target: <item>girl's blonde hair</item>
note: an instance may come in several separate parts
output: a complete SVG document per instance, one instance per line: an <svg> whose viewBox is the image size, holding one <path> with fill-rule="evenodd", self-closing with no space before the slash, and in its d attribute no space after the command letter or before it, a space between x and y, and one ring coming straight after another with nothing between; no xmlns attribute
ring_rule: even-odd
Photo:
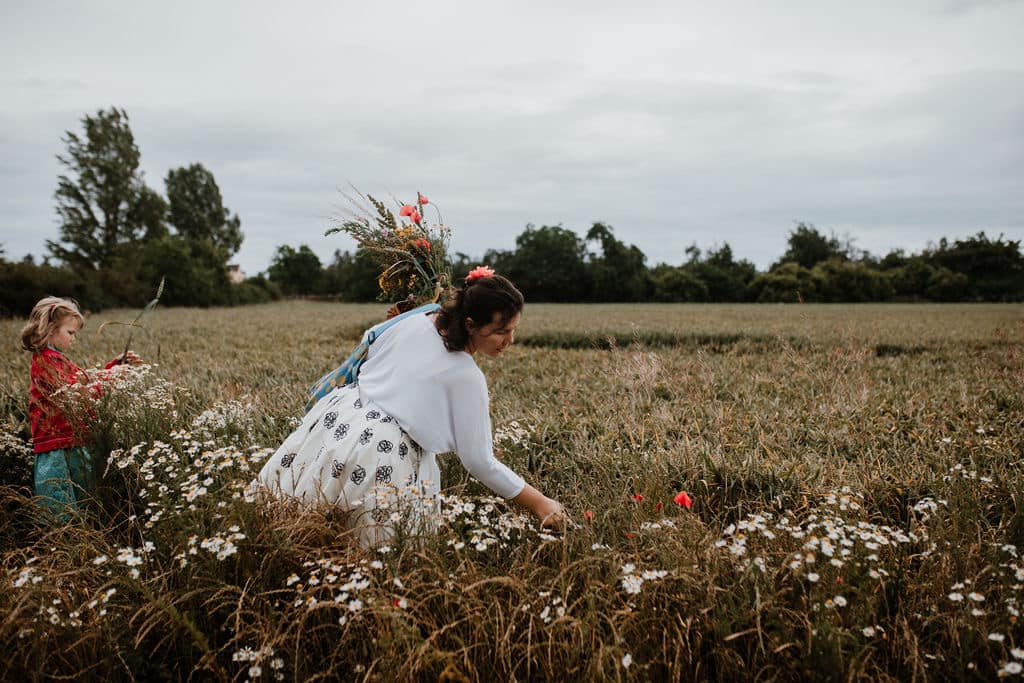
<svg viewBox="0 0 1024 683"><path fill-rule="evenodd" d="M77 302L71 299L50 296L42 299L34 306L29 316L29 320L21 332L21 341L23 349L36 353L42 351L46 346L51 335L68 316L75 316L83 326L84 318L79 309Z"/></svg>

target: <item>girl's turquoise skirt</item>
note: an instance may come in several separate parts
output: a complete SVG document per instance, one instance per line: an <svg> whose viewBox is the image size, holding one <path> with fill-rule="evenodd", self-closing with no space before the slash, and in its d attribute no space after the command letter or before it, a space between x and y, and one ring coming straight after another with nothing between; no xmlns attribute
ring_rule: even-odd
<svg viewBox="0 0 1024 683"><path fill-rule="evenodd" d="M81 502L92 488L92 469L91 456L85 447L73 447L34 454L34 492L41 507L52 515L59 521L67 521L81 509Z"/></svg>

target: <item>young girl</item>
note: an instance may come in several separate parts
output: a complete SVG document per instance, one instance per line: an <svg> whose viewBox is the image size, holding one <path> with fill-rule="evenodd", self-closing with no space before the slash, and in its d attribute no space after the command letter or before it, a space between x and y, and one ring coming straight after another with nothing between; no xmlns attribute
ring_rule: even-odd
<svg viewBox="0 0 1024 683"><path fill-rule="evenodd" d="M32 352L30 375L31 383L29 405L34 454L34 492L43 508L53 513L59 521L67 521L73 512L77 511L84 492L91 488L92 468L90 455L84 445L87 435L81 432L65 412L65 401L77 398L75 391L94 398L101 394L100 380L91 380L86 372L69 360L64 354L74 343L85 320L74 301L56 297L46 297L35 305L21 334L22 348ZM123 360L133 364L142 362L137 355L129 351ZM121 363L121 357L106 363L105 370Z"/></svg>
<svg viewBox="0 0 1024 683"><path fill-rule="evenodd" d="M350 512L349 523L365 547L385 542L393 533L396 521L411 520L413 529L435 527L439 517L440 473L435 454L454 450L469 473L492 490L531 511L545 525L564 526L566 519L560 503L545 496L497 459L493 451L488 391L484 375L473 360L475 352L497 357L511 345L523 305L523 295L505 278L481 267L470 274L440 311L415 312L382 331L370 347L356 382L335 388L312 407L300 425L265 464L257 480L275 495L309 504L331 504ZM418 509L410 518L402 500L411 501Z"/></svg>

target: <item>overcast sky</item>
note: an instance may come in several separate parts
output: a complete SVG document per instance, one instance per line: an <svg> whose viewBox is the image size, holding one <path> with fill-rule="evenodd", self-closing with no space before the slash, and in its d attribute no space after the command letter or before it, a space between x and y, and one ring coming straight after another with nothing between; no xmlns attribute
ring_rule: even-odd
<svg viewBox="0 0 1024 683"><path fill-rule="evenodd" d="M228 208L241 216L245 241L236 259L250 275L266 269L277 244L309 244L325 261L352 242L322 235L344 202L338 193L349 182L371 194L411 199L419 189L439 205L454 231L452 248L478 257L487 248L510 248L526 224L560 224L582 235L595 220L611 224L620 240L638 245L653 263L682 263L690 243L704 248L728 241L736 255L765 268L785 250L786 237L798 219L855 239L856 246L880 255L895 247L917 252L930 241L986 233L1024 239L1024 0L660 2L480 2L64 2L0 0L0 241L9 259L46 254L45 240L58 237L54 197L64 130L80 131L82 116L113 105L127 110L148 184L162 193L167 170L200 162L214 173Z"/></svg>

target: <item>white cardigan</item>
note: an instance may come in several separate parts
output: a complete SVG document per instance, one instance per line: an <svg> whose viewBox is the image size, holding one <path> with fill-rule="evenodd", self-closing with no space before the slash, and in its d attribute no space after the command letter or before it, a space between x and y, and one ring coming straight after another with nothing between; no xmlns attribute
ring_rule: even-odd
<svg viewBox="0 0 1024 683"><path fill-rule="evenodd" d="M367 358L360 370L358 382L361 399L375 404L394 417L404 430L423 448L434 453L455 451L468 472L499 495L508 498L517 496L526 484L522 478L494 457L488 392L485 377L468 352L447 350L434 324L435 316L414 315L393 325L370 345Z"/></svg>

